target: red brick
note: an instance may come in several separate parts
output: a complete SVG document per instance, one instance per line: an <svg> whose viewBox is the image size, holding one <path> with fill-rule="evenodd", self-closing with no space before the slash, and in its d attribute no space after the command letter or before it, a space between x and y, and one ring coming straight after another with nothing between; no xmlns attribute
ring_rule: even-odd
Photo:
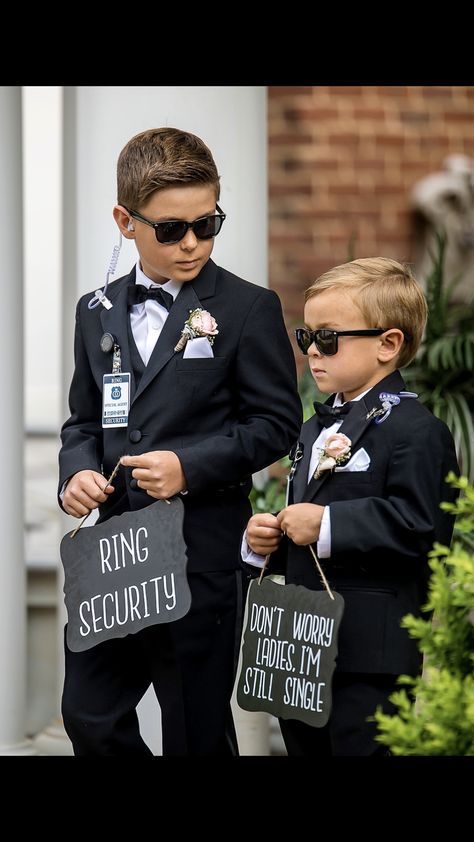
<svg viewBox="0 0 474 842"><path fill-rule="evenodd" d="M378 93L383 95L396 96L402 97L407 95L407 88L402 86L385 86L381 87L378 87L377 90Z"/></svg>
<svg viewBox="0 0 474 842"><path fill-rule="evenodd" d="M460 112L444 112L444 118L447 123L451 123L456 122L456 123L463 122L474 122L474 112L464 111L465 112L458 111Z"/></svg>
<svg viewBox="0 0 474 842"><path fill-rule="evenodd" d="M452 99L453 95L453 89L450 87L442 88L444 87L423 87L422 92L423 97L434 98Z"/></svg>
<svg viewBox="0 0 474 842"><path fill-rule="evenodd" d="M289 144L290 146L296 144L306 144L312 142L312 136L309 134L305 134L296 132L294 133L284 133L270 136L267 142L271 145Z"/></svg>
<svg viewBox="0 0 474 842"><path fill-rule="evenodd" d="M340 184L338 185L334 184L330 184L328 188L328 193L330 194L337 195L350 196L350 195L358 197L362 191L360 184Z"/></svg>
<svg viewBox="0 0 474 842"><path fill-rule="evenodd" d="M385 164L383 159L357 159L355 170L356 172L367 169L371 171L376 170L380 170L384 169Z"/></svg>
<svg viewBox="0 0 474 842"><path fill-rule="evenodd" d="M356 145L359 141L360 137L359 134L353 133L342 133L338 134L331 134L328 139L330 144L341 145Z"/></svg>
<svg viewBox="0 0 474 842"><path fill-rule="evenodd" d="M401 184L390 184L385 182L375 185L374 190L374 194L394 194L405 193L405 187Z"/></svg>
<svg viewBox="0 0 474 842"><path fill-rule="evenodd" d="M445 147L445 148L449 145L449 141L448 137L444 136L435 136L430 134L426 136L419 138L419 143L421 147L428 147L432 148L437 147Z"/></svg>
<svg viewBox="0 0 474 842"><path fill-rule="evenodd" d="M298 194L309 195L313 192L310 184L305 184L292 186L290 185L271 185L269 189L269 196L273 198L277 197L281 197Z"/></svg>
<svg viewBox="0 0 474 842"><path fill-rule="evenodd" d="M402 122L409 123L417 124L428 123L431 121L431 116L428 112L406 111L400 111L399 117Z"/></svg>
<svg viewBox="0 0 474 842"><path fill-rule="evenodd" d="M363 93L363 88L358 86L331 86L327 89L331 95L339 95L343 94L346 95L352 95L359 96Z"/></svg>
<svg viewBox="0 0 474 842"><path fill-rule="evenodd" d="M385 118L385 113L384 109L380 108L355 108L353 112L355 119L366 119L379 120Z"/></svg>
<svg viewBox="0 0 474 842"><path fill-rule="evenodd" d="M380 146L402 146L404 142L404 139L402 135L389 134L385 135L375 135L375 142Z"/></svg>
<svg viewBox="0 0 474 842"><path fill-rule="evenodd" d="M314 108L310 109L300 108L291 108L285 109L284 114L285 118L289 120L316 120L314 121L329 119L336 119L339 115L338 109L332 108Z"/></svg>
<svg viewBox="0 0 474 842"><path fill-rule="evenodd" d="M274 233L276 234L270 234L269 239L269 243L270 247L277 245L284 245L300 243L311 245L312 241L312 237L311 234L300 233L302 234L294 233L289 233L285 235Z"/></svg>
<svg viewBox="0 0 474 842"><path fill-rule="evenodd" d="M268 95L269 97L293 95L308 95L312 94L313 90L313 86L268 86Z"/></svg>

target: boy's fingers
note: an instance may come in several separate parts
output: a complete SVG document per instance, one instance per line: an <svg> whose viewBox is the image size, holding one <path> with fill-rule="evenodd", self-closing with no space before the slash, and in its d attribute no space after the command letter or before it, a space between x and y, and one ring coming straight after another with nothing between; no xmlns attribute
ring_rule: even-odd
<svg viewBox="0 0 474 842"><path fill-rule="evenodd" d="M147 460L144 455L140 455L134 456L126 455L121 457L120 461L121 465L128 467L145 467L147 464Z"/></svg>

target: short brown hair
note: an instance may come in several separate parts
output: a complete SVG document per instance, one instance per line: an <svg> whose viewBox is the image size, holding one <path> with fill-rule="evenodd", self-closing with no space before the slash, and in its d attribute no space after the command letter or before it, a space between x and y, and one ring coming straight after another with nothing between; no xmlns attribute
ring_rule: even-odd
<svg viewBox="0 0 474 842"><path fill-rule="evenodd" d="M368 327L381 328L398 328L404 332L406 338L397 360L397 367L406 366L414 357L420 345L427 318L427 304L423 291L408 266L388 258L377 257L359 259L334 267L319 277L305 292L305 302L324 290L337 287L354 293L354 302L363 315Z"/></svg>
<svg viewBox="0 0 474 842"><path fill-rule="evenodd" d="M120 153L117 165L117 203L131 209L139 209L155 191L170 187L194 184L208 184L214 188L218 201L220 192L219 177L212 153L200 138L193 134L172 127L164 127L145 131L132 137Z"/></svg>

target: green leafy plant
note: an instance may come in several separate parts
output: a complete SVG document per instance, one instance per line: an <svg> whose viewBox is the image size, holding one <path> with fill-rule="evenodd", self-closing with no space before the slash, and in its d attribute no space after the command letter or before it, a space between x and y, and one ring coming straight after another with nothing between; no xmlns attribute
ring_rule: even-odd
<svg viewBox="0 0 474 842"><path fill-rule="evenodd" d="M394 755L453 755L474 756L474 494L474 488L465 477L458 478L452 473L447 478L452 485L461 489L463 494L455 504L443 503L441 507L457 516L454 539L452 549L436 544L430 554L431 576L426 610L434 613L434 621L407 615L401 623L413 638L418 639L420 651L424 654L425 664L423 676L415 679L400 675L399 682L405 686L390 697L399 711L391 717L378 710L374 717L379 729L377 740L389 747Z"/></svg>
<svg viewBox="0 0 474 842"><path fill-rule="evenodd" d="M414 362L403 371L404 378L411 389L418 393L420 400L428 406L434 414L446 422L453 435L462 473L467 476L470 482L474 482L474 426L473 422L474 402L474 301L469 304L453 304L453 296L460 278L454 278L448 283L444 277L444 259L446 247L446 236L436 234L436 253L432 255L433 267L426 283L426 292L429 314L424 338L419 352Z"/></svg>

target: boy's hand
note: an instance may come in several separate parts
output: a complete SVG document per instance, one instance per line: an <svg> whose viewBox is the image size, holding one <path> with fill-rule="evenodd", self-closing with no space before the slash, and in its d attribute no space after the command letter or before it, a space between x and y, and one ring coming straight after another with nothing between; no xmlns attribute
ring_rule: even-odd
<svg viewBox="0 0 474 842"><path fill-rule="evenodd" d="M107 481L103 475L93 470L82 470L72 476L66 487L64 497L62 502L64 510L69 514L75 517L82 517L106 501L108 496L114 491L113 485L106 485Z"/></svg>
<svg viewBox="0 0 474 842"><path fill-rule="evenodd" d="M137 481L139 487L152 497L159 499L169 498L186 489L186 482L183 470L179 459L173 451L152 451L134 456L123 456L120 463L127 467L133 467L132 475Z"/></svg>
<svg viewBox="0 0 474 842"><path fill-rule="evenodd" d="M295 544L302 546L311 544L318 540L324 507L316 504L308 503L301 503L291 505L282 510L278 515L277 520L280 527Z"/></svg>
<svg viewBox="0 0 474 842"><path fill-rule="evenodd" d="M282 532L278 523L277 517L269 513L257 514L251 517L247 526L247 543L254 552L260 555L264 556L276 550L280 543L282 538Z"/></svg>

